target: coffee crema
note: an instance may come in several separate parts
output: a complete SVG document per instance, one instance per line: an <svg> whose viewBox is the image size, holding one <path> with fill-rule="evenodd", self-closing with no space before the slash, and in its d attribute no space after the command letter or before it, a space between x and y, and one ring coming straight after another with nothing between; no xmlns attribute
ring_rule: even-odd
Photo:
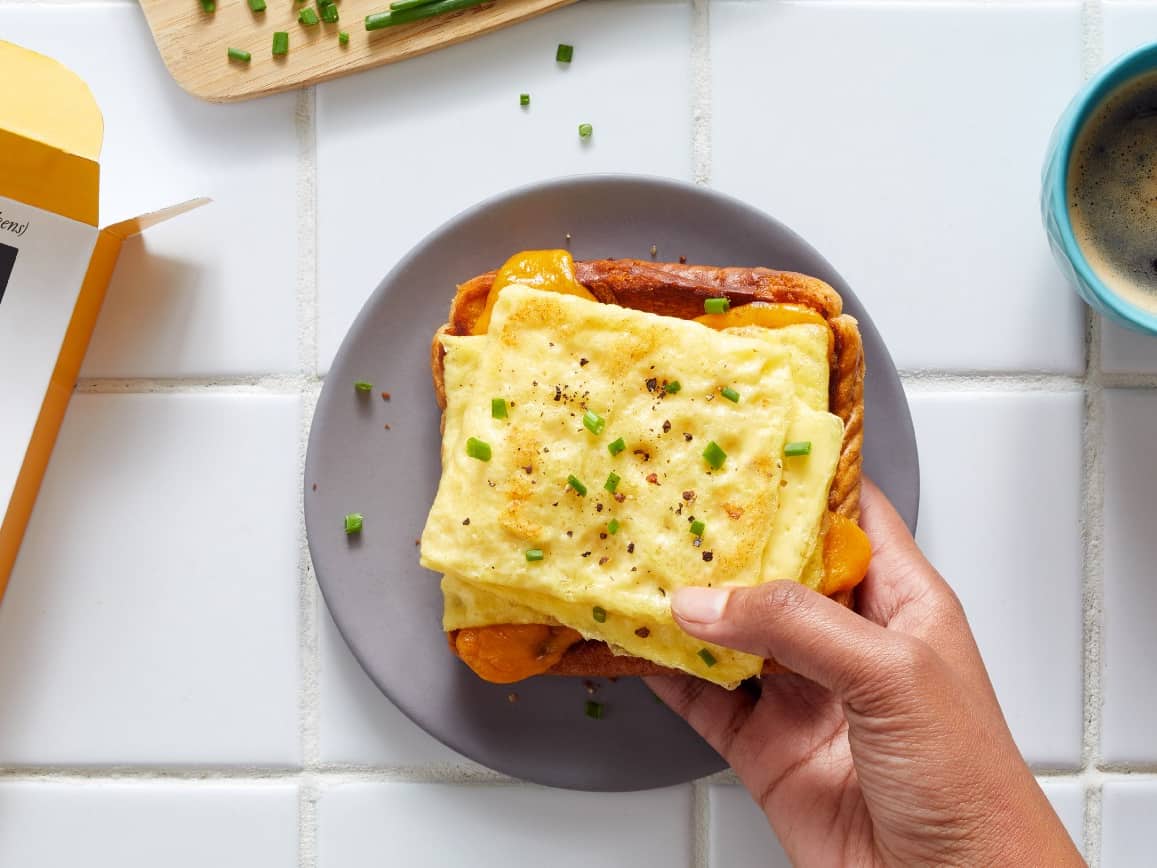
<svg viewBox="0 0 1157 868"><path fill-rule="evenodd" d="M1103 283L1120 297L1138 307L1157 315L1157 71L1137 77L1113 91L1082 125L1074 146L1067 171L1067 208L1074 235L1086 260Z"/></svg>

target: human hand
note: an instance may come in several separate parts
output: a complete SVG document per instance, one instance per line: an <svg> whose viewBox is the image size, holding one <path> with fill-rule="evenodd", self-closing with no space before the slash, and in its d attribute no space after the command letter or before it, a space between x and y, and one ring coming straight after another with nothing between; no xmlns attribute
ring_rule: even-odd
<svg viewBox="0 0 1157 868"><path fill-rule="evenodd" d="M742 688L731 692L688 675L647 678L653 691L686 720L728 761L765 814L794 865L886 864L951 864L1084 865L1083 861L1015 746L958 599L916 545L899 515L875 485L865 484L862 524L873 544L873 561L858 593L859 615L794 582L780 581L749 589L684 589L674 596L671 607L682 629L699 638L775 659L796 674L766 676L759 697Z"/></svg>

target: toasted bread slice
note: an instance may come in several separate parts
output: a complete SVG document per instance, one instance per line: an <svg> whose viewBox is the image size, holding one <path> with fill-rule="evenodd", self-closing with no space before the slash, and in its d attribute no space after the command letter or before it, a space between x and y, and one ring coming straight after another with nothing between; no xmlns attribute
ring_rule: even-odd
<svg viewBox="0 0 1157 868"><path fill-rule="evenodd" d="M576 277L599 301L667 316L691 320L703 313L704 299L726 296L734 307L756 301L802 305L818 312L832 329L829 410L844 422L845 429L840 458L829 494L829 510L858 522L862 471L864 357L857 320L842 312L842 299L828 283L806 275L763 268L719 267L626 260L591 260L575 262ZM547 674L592 677L608 677L675 674L673 670L640 658L617 655L603 642L583 641L574 644ZM446 408L442 347L439 338L443 335L469 335L483 310L497 272L486 272L460 285L451 307L449 321L437 332L432 343L431 368L439 407ZM832 598L850 607L853 591L842 591ZM767 661L764 673L782 671L773 661Z"/></svg>

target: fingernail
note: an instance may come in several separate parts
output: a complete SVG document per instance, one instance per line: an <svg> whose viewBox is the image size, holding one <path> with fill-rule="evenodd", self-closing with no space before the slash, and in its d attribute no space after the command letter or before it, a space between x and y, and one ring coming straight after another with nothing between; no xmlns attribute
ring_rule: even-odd
<svg viewBox="0 0 1157 868"><path fill-rule="evenodd" d="M693 587L678 590L672 600L672 609L679 618L686 621L704 624L710 624L719 620L722 616L729 594L727 590Z"/></svg>

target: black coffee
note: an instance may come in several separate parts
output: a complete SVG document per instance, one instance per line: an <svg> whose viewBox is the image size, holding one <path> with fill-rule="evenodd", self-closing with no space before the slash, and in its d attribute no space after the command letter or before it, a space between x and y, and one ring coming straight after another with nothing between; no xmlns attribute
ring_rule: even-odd
<svg viewBox="0 0 1157 868"><path fill-rule="evenodd" d="M1079 246L1095 272L1107 286L1129 302L1157 314L1157 73L1149 73L1121 86L1088 118L1078 135L1068 168L1067 183L1068 214Z"/></svg>

